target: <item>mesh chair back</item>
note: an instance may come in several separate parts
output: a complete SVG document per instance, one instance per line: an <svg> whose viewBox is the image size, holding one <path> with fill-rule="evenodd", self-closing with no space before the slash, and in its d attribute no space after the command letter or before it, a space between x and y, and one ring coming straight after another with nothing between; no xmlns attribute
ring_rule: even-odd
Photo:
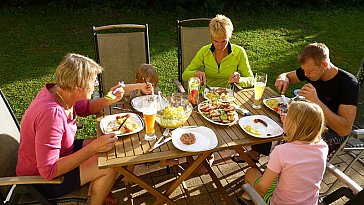
<svg viewBox="0 0 364 205"><path fill-rule="evenodd" d="M19 129L19 125L16 118L1 89L0 90L0 168L1 166L0 173L0 177L16 176L15 172L17 160L17 155L19 146L20 134ZM9 191L10 187L0 187L0 192L2 196L6 196L7 192Z"/></svg>
<svg viewBox="0 0 364 205"><path fill-rule="evenodd" d="M358 103L357 108L357 113L356 117L355 122L354 124L359 128L364 128L364 86L363 88L364 82L364 57L363 60L361 64L358 72L356 77L357 77L358 80L360 85L360 90Z"/></svg>
<svg viewBox="0 0 364 205"><path fill-rule="evenodd" d="M185 68L189 65L199 49L203 46L211 43L209 28L209 21L212 19L204 18L200 18L196 19L189 19L181 21L177 20L177 34L178 56L178 80L182 83L182 74ZM204 24L204 27L199 25ZM186 84L186 82L183 83Z"/></svg>
<svg viewBox="0 0 364 205"><path fill-rule="evenodd" d="M19 124L10 106L5 97L0 87L0 134L2 134L4 133L9 135L13 137L19 142L20 136L19 128L20 130Z"/></svg>
<svg viewBox="0 0 364 205"><path fill-rule="evenodd" d="M147 24L143 25L125 24L121 24L119 25L114 25L98 27L93 27L95 43L96 60L104 69L103 73L99 76L100 86L100 93L102 96L104 92L108 92L112 86L116 85L118 82L123 81L126 83L135 83L135 70L143 63L150 63L148 25Z"/></svg>

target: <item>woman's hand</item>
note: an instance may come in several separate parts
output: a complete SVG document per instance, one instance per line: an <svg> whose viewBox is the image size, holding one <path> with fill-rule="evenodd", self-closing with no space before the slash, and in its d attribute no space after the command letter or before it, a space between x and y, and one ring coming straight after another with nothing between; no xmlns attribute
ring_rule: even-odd
<svg viewBox="0 0 364 205"><path fill-rule="evenodd" d="M228 82L229 84L234 83L239 83L240 81L240 73L236 72L234 72L234 74L230 76Z"/></svg>
<svg viewBox="0 0 364 205"><path fill-rule="evenodd" d="M196 71L195 73L195 77L198 77L199 78L201 83L204 85L206 84L206 79L205 72L200 71Z"/></svg>
<svg viewBox="0 0 364 205"><path fill-rule="evenodd" d="M141 82L141 86L140 89L144 95L147 95L152 93L153 91L154 93L154 89L152 83L146 83L148 84L142 83Z"/></svg>
<svg viewBox="0 0 364 205"><path fill-rule="evenodd" d="M100 136L96 139L92 141L89 145L94 153L105 152L109 151L110 150L114 147L115 144L118 139L118 138L115 134L111 133L113 134L109 134Z"/></svg>
<svg viewBox="0 0 364 205"><path fill-rule="evenodd" d="M124 96L125 90L124 91L125 84L119 82L119 83L111 88L110 91L116 98L113 100L111 100L111 103L113 103L117 102Z"/></svg>

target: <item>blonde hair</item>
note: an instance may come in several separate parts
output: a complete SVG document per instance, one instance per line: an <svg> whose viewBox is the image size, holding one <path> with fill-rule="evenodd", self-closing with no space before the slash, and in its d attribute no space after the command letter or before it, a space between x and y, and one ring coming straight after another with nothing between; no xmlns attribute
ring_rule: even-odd
<svg viewBox="0 0 364 205"><path fill-rule="evenodd" d="M91 90L94 85L94 79L98 74L102 72L103 68L99 65L93 60L85 56L73 53L68 53L70 54L65 55L59 65L57 66L55 74L55 81L57 85L61 88L65 90L71 91L77 88L87 89Z"/></svg>
<svg viewBox="0 0 364 205"><path fill-rule="evenodd" d="M321 43L311 43L305 47L299 56L298 59L300 65L304 64L307 60L312 59L313 59L314 62L316 66L317 66L321 65L322 61L327 60L329 60L329 50L327 46L325 44Z"/></svg>
<svg viewBox="0 0 364 205"><path fill-rule="evenodd" d="M232 35L233 29L234 31L233 25L230 19L224 15L218 14L215 18L211 19L209 26L211 38L221 37L225 39L230 39Z"/></svg>
<svg viewBox="0 0 364 205"><path fill-rule="evenodd" d="M316 104L309 102L301 101L296 102L291 103L286 117L284 121L284 126L286 134L285 138L286 142L299 141L307 143L312 143L312 142L316 143L321 140L321 135L325 127L325 121L324 114L320 106Z"/></svg>
<svg viewBox="0 0 364 205"><path fill-rule="evenodd" d="M155 85L156 88L158 86L159 78L157 73L153 65L149 64L141 64L139 68L137 69L136 74L136 83L144 83L144 79L148 80L151 83Z"/></svg>

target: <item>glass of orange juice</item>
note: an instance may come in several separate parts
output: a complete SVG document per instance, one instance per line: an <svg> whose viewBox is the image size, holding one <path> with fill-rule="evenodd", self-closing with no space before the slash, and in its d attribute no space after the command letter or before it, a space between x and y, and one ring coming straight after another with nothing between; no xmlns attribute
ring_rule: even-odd
<svg viewBox="0 0 364 205"><path fill-rule="evenodd" d="M142 103L144 104L143 109L143 116L145 123L145 129L146 127L145 135L144 139L148 141L154 140L157 138L155 134L155 130L154 125L155 127L155 122L157 111L157 102L154 96L148 96L148 98Z"/></svg>
<svg viewBox="0 0 364 205"><path fill-rule="evenodd" d="M256 73L254 81L254 102L252 106L255 109L261 109L262 98L264 90L266 86L267 79L267 75L268 74L259 72L257 73Z"/></svg>

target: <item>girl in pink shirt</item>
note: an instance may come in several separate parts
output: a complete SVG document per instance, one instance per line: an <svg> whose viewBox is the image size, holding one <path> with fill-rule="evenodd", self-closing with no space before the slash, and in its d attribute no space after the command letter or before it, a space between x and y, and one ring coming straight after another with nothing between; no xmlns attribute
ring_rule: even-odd
<svg viewBox="0 0 364 205"><path fill-rule="evenodd" d="M257 168L251 168L246 171L245 177L245 181L253 186L266 202L273 205L277 204L282 205L288 204L303 205L312 205L317 204L318 200L320 184L322 180L326 164L328 149L327 144L321 139L321 135L325 127L325 120L322 109L314 103L300 101L298 102L293 102L290 106L287 116L283 117L283 128L285 132L285 139L287 143L276 146L270 155L267 168L263 174ZM242 197L249 198L245 193Z"/></svg>

